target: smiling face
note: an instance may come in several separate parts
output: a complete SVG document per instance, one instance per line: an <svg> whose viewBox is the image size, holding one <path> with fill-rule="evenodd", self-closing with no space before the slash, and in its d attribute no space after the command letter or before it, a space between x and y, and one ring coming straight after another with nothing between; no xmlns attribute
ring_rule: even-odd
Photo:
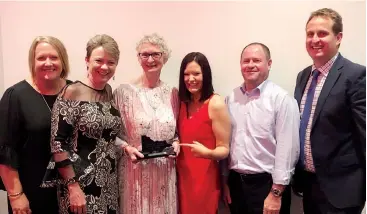
<svg viewBox="0 0 367 214"><path fill-rule="evenodd" d="M150 43L143 43L139 48L138 55L138 59L140 64L143 69L143 71L149 73L156 72L160 72L164 64L164 57L162 52L159 47Z"/></svg>
<svg viewBox="0 0 367 214"><path fill-rule="evenodd" d="M117 60L112 57L108 52L106 52L102 46L95 48L92 52L89 58L86 58L86 63L88 70L89 78L92 78L92 82L99 84L106 84L110 78L114 75L116 68L117 64Z"/></svg>
<svg viewBox="0 0 367 214"><path fill-rule="evenodd" d="M203 75L202 70L200 66L197 62L193 61L189 63L188 63L185 70L184 71L184 79L185 85L187 89L191 94L198 95L202 92L201 91L203 83Z"/></svg>
<svg viewBox="0 0 367 214"><path fill-rule="evenodd" d="M320 16L316 16L309 21L306 27L306 48L308 53L313 60L315 65L318 67L322 66L334 56L335 56L338 51L338 48L341 42L342 36L342 31L335 35L332 29L334 22L329 18Z"/></svg>
<svg viewBox="0 0 367 214"><path fill-rule="evenodd" d="M54 80L61 77L60 76L60 75L62 71L62 63L60 59L59 55L55 48L53 46L46 42L42 42L37 45L35 49L34 68L34 74L36 78L41 78L47 80Z"/></svg>
<svg viewBox="0 0 367 214"><path fill-rule="evenodd" d="M267 58L263 48L259 45L251 45L246 47L242 54L241 61L241 69L242 75L245 81L246 89L251 90L259 85L267 79L272 62L272 60Z"/></svg>

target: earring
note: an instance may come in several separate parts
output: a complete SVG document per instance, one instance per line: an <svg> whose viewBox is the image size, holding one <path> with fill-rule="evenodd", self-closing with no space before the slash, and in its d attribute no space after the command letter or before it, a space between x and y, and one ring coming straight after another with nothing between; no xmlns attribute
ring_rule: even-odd
<svg viewBox="0 0 367 214"><path fill-rule="evenodd" d="M113 79L114 82L115 80L115 76L114 75L112 79Z"/></svg>

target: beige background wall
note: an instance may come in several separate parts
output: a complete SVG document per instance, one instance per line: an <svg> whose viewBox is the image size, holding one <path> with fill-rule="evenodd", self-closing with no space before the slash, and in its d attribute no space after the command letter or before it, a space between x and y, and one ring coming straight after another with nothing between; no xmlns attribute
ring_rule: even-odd
<svg viewBox="0 0 367 214"><path fill-rule="evenodd" d="M239 63L239 56L243 47L250 42L259 41L268 45L272 53L273 65L270 78L293 94L297 73L312 62L305 49L305 23L311 11L323 7L332 7L341 13L345 25L344 36L341 47L341 51L343 55L365 65L366 28L365 9L365 1L246 1L244 2L113 2L0 2L1 26L5 87L9 87L28 75L27 59L28 49L33 38L38 35L53 35L62 40L67 48L70 57L71 71L70 79L74 80L84 78L86 74L86 67L84 62L85 52L85 46L89 38L98 33L106 33L115 38L120 46L121 52L120 62L117 68L116 80L110 82L114 86L134 78L141 73L134 46L144 33L157 32L165 37L172 50L172 57L163 69L162 79L173 85L178 85L179 66L182 59L186 54L192 51L199 51L205 53L211 64L214 77L214 86L217 92L224 95L242 82Z"/></svg>
<svg viewBox="0 0 367 214"><path fill-rule="evenodd" d="M266 43L272 52L273 66L269 78L293 94L297 73L312 62L305 51L305 23L311 11L324 7L329 7L335 9L342 15L344 23L344 35L340 51L346 57L361 64L365 64L366 54L366 32L365 1L246 1L242 2L0 2L0 96L6 88L23 79L28 75L27 55L30 44L34 37L38 35L53 35L63 41L69 53L71 68L70 80L83 79L87 73L84 62L85 52L85 47L87 40L96 34L105 33L115 38L122 50L115 81L110 81L113 87L137 77L141 72L136 56L135 47L136 42L146 33L156 32L164 36L172 50L172 56L167 63L162 72L162 79L172 85L177 86L180 62L187 53L194 51L201 51L208 57L213 71L214 87L219 94L226 95L232 89L243 82L240 72L239 56L242 49L246 44L256 41ZM5 213L4 196L0 192L0 214Z"/></svg>

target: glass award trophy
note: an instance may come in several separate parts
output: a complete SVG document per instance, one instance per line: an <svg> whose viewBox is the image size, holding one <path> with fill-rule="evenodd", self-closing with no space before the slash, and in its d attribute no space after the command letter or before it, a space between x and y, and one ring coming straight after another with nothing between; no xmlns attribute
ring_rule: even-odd
<svg viewBox="0 0 367 214"><path fill-rule="evenodd" d="M144 156L144 158L137 158L140 159L147 159L161 157L166 157L171 155L175 156L176 154L173 147L165 141L154 141L150 138L144 135L144 136L141 137L142 147L142 151L140 151Z"/></svg>

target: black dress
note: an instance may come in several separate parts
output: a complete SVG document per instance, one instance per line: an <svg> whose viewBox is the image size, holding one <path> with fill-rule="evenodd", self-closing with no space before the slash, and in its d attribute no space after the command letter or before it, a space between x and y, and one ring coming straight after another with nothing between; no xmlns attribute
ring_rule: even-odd
<svg viewBox="0 0 367 214"><path fill-rule="evenodd" d="M30 207L33 214L57 213L58 211L56 188L44 189L40 187L44 175L50 158L50 138L51 114L48 104L51 109L58 95L42 95L35 90L27 81L24 80L7 89L1 99L0 104L0 163L11 167L18 170L20 179L24 192L30 203ZM10 205L8 202L9 213L12 213Z"/></svg>
<svg viewBox="0 0 367 214"><path fill-rule="evenodd" d="M114 106L111 87L108 84L104 90L96 90L88 86L81 82L77 81L66 87L57 99L53 108L51 134L51 149L52 153L60 153L58 154L65 157L57 162L52 158L49 164L42 186L47 187L57 186L59 199L59 214L65 214L70 213L69 192L64 180L58 173L57 167L64 167L67 165L71 165L75 173L75 177L79 183L86 197L87 205L87 213L110 214L114 214L118 212L118 190L117 167L117 159L119 153L115 145L115 140L118 132L120 132L121 122L119 111ZM63 164L58 166L59 162Z"/></svg>

